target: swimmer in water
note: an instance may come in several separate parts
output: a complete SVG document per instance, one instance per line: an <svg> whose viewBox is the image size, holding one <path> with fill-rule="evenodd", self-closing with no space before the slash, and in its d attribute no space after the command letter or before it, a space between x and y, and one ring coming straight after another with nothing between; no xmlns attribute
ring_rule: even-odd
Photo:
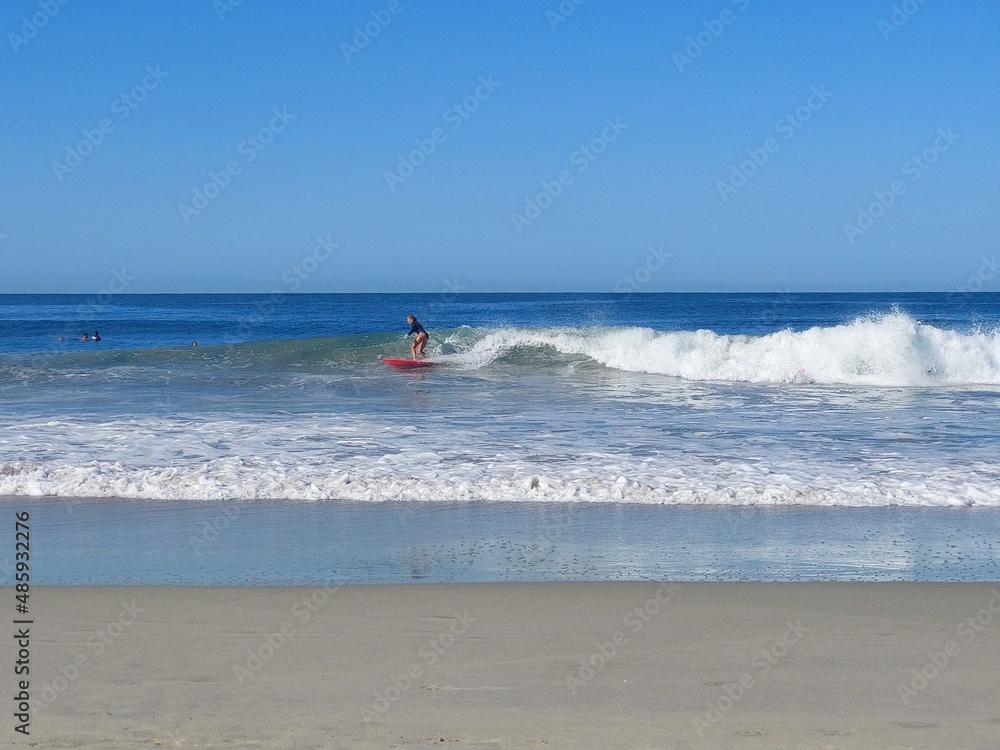
<svg viewBox="0 0 1000 750"><path fill-rule="evenodd" d="M84 332L78 340L81 341L88 341L90 340L90 336L89 332Z"/></svg>
<svg viewBox="0 0 1000 750"><path fill-rule="evenodd" d="M96 329L91 339L91 340L97 342L101 341L101 338L98 331Z"/></svg>
<svg viewBox="0 0 1000 750"><path fill-rule="evenodd" d="M411 313L407 318L407 322L410 324L411 328L407 335L417 334L411 346L412 358L415 360L421 358L429 358L424 352L429 337L426 331Z"/></svg>

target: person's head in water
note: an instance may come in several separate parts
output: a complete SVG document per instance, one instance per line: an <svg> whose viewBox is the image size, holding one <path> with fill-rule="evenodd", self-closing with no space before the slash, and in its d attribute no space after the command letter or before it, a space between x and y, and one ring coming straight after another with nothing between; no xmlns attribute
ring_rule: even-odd
<svg viewBox="0 0 1000 750"><path fill-rule="evenodd" d="M94 333L92 337L92 340L96 341L100 341L101 339L99 332L95 329Z"/></svg>

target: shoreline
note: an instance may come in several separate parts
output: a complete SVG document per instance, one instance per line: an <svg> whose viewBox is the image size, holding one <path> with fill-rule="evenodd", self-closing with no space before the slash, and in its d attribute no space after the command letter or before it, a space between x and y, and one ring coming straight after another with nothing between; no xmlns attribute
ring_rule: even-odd
<svg viewBox="0 0 1000 750"><path fill-rule="evenodd" d="M995 675L1000 671L1000 583L511 583L342 586L296 587L32 587L31 737L24 738L5 727L15 746L130 748L142 746L396 748L439 746L466 748L771 748L982 747L1000 742ZM5 639L0 652L4 664L13 664L14 639Z"/></svg>
<svg viewBox="0 0 1000 750"><path fill-rule="evenodd" d="M167 502L72 499L0 502L11 512L30 512L33 548L32 581L39 585L211 585L266 586L322 583L333 572L356 584L686 580L721 581L1000 581L1000 508L844 508L713 506L653 506L633 504L465 503ZM13 550L0 551L0 585L12 583Z"/></svg>

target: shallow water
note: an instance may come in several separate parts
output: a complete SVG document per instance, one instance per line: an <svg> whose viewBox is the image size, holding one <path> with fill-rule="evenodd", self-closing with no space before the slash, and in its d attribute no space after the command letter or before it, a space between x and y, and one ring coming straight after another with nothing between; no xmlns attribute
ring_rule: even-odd
<svg viewBox="0 0 1000 750"><path fill-rule="evenodd" d="M1000 510L988 509L654 507L630 504L440 503L131 502L118 500L48 499L4 500L0 508L31 512L34 585L296 585L335 581L350 584L527 581L627 581L650 580L711 581L1000 581ZM11 584L10 560L0 557L4 585Z"/></svg>

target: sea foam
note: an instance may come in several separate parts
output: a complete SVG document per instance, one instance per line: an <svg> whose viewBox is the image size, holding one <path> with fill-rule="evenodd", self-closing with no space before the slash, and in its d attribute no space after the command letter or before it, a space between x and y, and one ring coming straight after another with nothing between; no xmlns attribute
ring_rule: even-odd
<svg viewBox="0 0 1000 750"><path fill-rule="evenodd" d="M455 336L448 340L460 352L448 358L456 365L471 368L486 367L497 361L515 360L527 350L580 356L616 370L666 375L697 381L725 381L759 383L803 382L851 385L913 387L931 386L1000 385L1000 334L997 330L958 332L920 323L905 313L895 313L859 318L847 324L830 327L816 327L801 331L784 330L760 336L719 334L708 330L665 332L644 328L507 328L491 331L480 330L475 337Z"/></svg>

